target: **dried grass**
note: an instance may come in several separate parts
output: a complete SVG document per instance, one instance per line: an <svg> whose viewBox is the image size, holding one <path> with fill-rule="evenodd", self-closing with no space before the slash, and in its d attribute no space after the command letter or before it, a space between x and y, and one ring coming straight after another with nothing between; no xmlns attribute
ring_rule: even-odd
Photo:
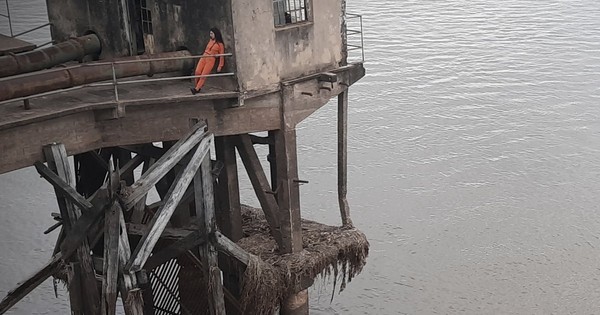
<svg viewBox="0 0 600 315"><path fill-rule="evenodd" d="M318 275L328 276L333 275L334 279L333 292L336 290L338 275L342 277L338 289L342 291L346 286L364 267L368 255L369 245L365 235L357 229L350 229L329 226L306 220L302 220L303 252L282 255L278 253L275 241L269 234L269 229L266 221L261 211L243 205L242 210L244 231L245 237L237 243L248 252L254 255L245 271L242 286L242 305L245 314L272 314L277 308L285 296L296 293L310 285Z"/></svg>

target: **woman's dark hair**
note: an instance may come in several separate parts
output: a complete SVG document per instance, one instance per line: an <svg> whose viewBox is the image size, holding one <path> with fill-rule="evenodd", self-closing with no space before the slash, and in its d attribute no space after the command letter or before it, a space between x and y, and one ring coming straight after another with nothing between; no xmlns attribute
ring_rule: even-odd
<svg viewBox="0 0 600 315"><path fill-rule="evenodd" d="M219 29L215 27L214 27L209 30L212 31L214 33L215 37L215 41L221 43L223 43L222 35Z"/></svg>

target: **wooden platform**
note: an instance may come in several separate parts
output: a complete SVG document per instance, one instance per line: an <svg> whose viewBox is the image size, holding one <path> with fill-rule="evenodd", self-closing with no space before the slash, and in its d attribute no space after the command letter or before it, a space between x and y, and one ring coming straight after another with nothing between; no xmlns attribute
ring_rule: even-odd
<svg viewBox="0 0 600 315"><path fill-rule="evenodd" d="M9 53L19 53L29 51L35 49L36 45L19 39L0 34L0 56L5 55Z"/></svg>

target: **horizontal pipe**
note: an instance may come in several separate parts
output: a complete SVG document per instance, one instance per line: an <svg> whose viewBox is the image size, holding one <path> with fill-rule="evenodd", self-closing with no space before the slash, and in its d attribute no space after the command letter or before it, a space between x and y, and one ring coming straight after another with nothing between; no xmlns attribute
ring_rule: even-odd
<svg viewBox="0 0 600 315"><path fill-rule="evenodd" d="M95 67L87 66L72 67L61 70L55 70L0 80L0 101L33 95L55 90L59 90L101 81L113 79L112 63L106 63ZM114 67L116 76L118 78L142 75L151 75L157 73L174 72L192 68L193 59L187 59L185 60L173 60L118 64L115 63ZM178 52L163 53L152 55L144 55L126 58L138 60L189 56L189 51L176 51Z"/></svg>
<svg viewBox="0 0 600 315"><path fill-rule="evenodd" d="M5 77L25 73L36 71L48 68L70 61L80 59L89 54L98 54L101 50L101 46L100 41L95 34L91 34L85 36L74 38L43 49L39 49L19 54L12 54L0 57L0 77Z"/></svg>

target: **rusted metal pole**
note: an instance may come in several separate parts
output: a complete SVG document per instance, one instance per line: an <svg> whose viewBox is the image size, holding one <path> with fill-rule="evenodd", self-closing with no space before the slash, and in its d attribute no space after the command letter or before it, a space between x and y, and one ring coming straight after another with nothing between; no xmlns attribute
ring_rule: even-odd
<svg viewBox="0 0 600 315"><path fill-rule="evenodd" d="M338 95L338 198L342 223L343 227L352 227L353 225L350 216L350 212L347 197L347 139L348 117L348 89Z"/></svg>
<svg viewBox="0 0 600 315"><path fill-rule="evenodd" d="M0 57L0 77L5 77L25 73L36 71L48 68L70 61L80 59L87 55L100 53L101 49L101 42L95 34L91 34L85 36L74 38L47 48L32 51L20 54L13 54Z"/></svg>
<svg viewBox="0 0 600 315"><path fill-rule="evenodd" d="M91 63L75 67L72 67L60 70L47 71L38 73L0 80L0 101L42 93L50 91L69 88L95 82L109 80L113 80L113 72L111 63L102 63L98 65ZM114 71L116 78L179 71L192 67L193 59L176 59L174 60L128 63L114 63ZM130 57L127 59L138 60L152 59L166 57L172 57L191 56L190 51L176 51L178 52L161 53L161 54Z"/></svg>

